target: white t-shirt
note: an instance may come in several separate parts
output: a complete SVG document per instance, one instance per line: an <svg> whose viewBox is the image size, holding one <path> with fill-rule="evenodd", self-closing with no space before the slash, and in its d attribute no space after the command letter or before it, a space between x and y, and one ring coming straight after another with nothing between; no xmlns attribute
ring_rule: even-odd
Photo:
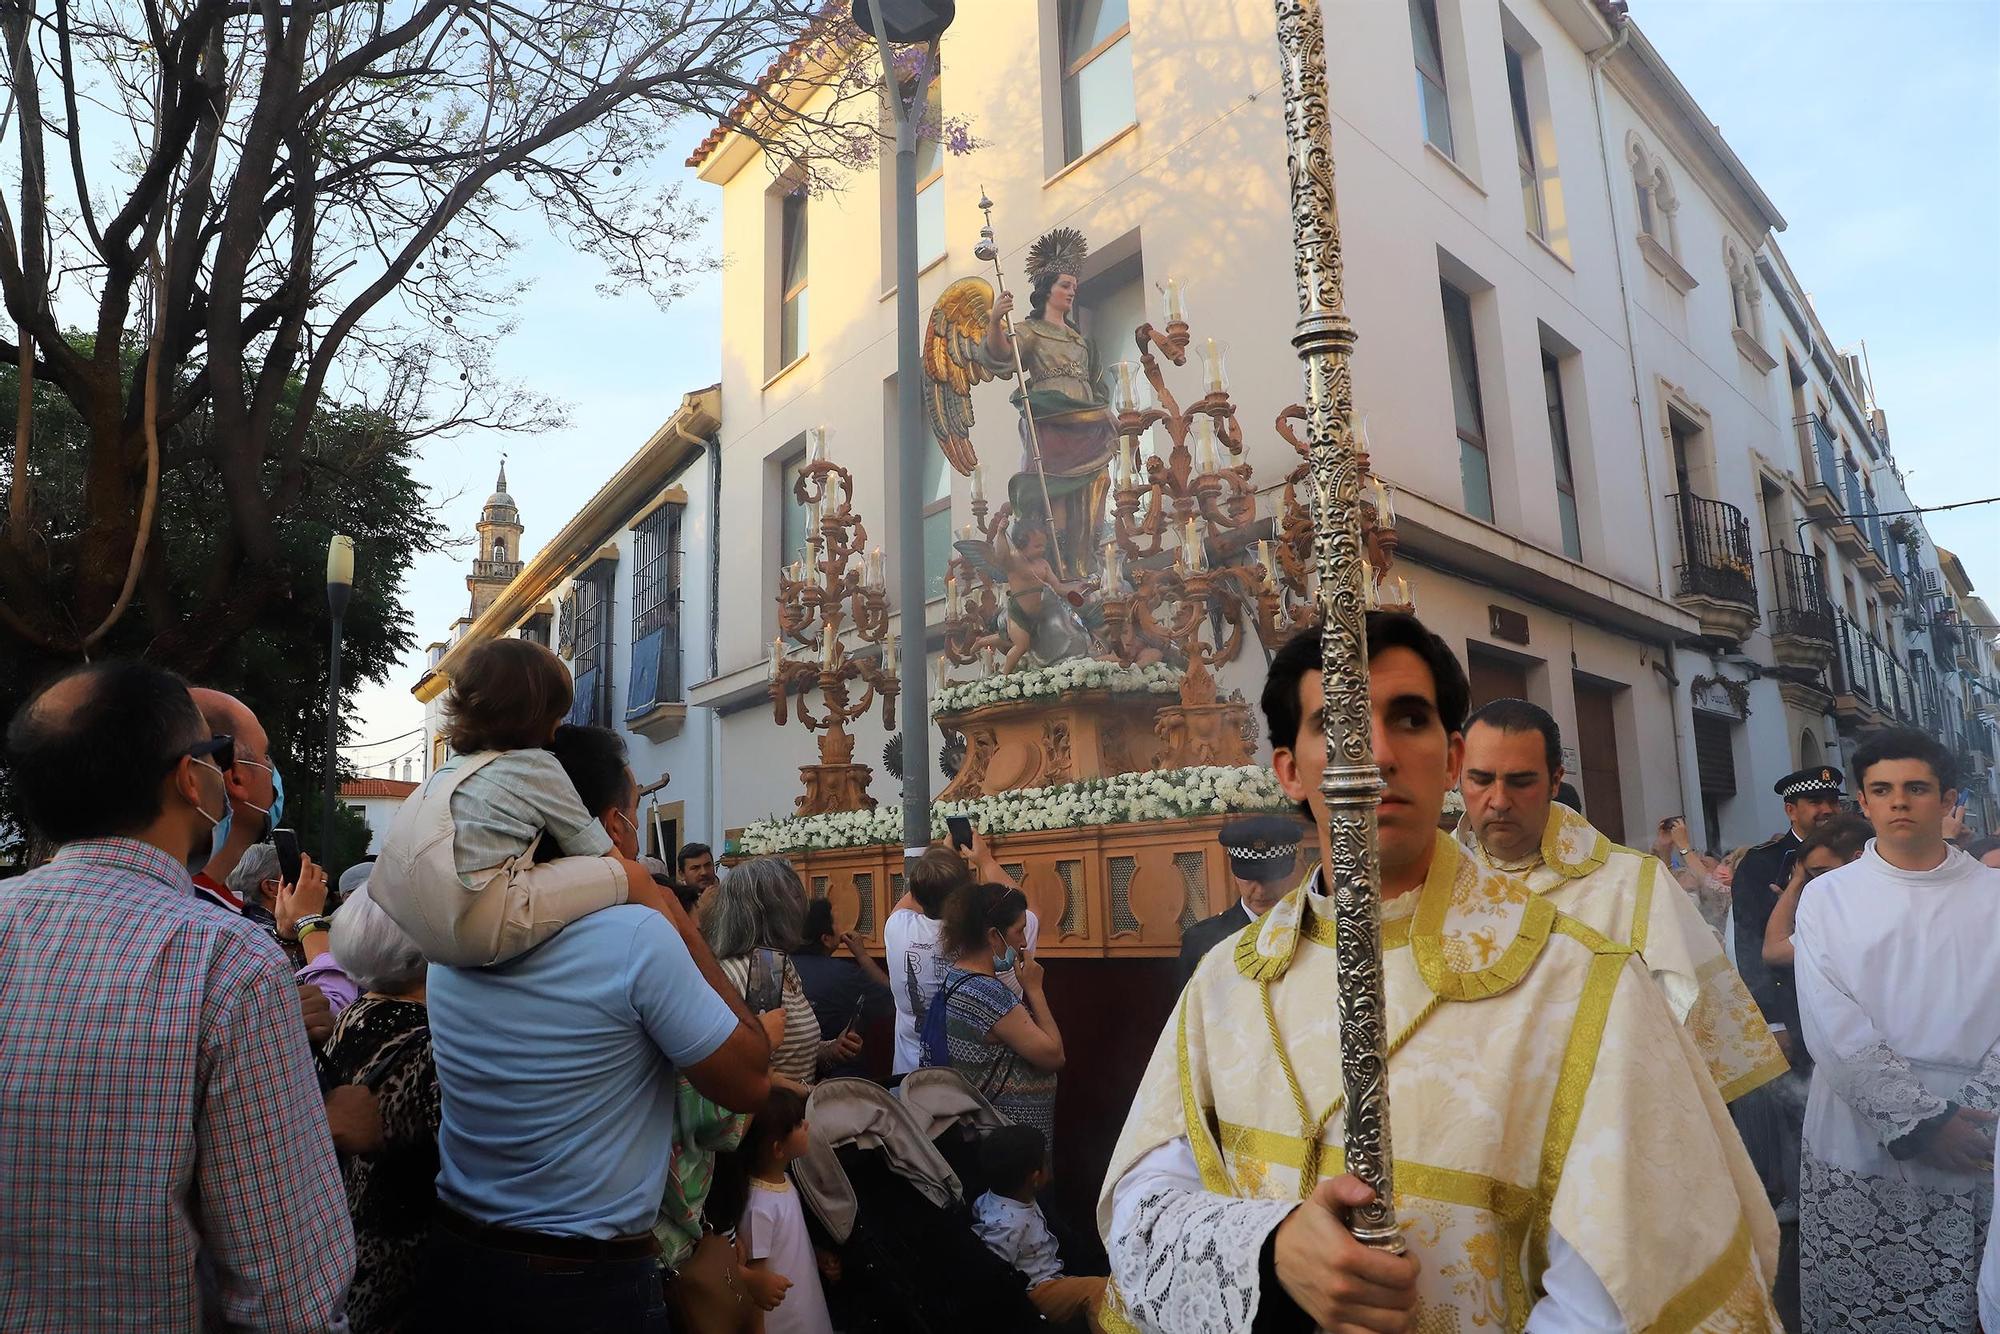
<svg viewBox="0 0 2000 1334"><path fill-rule="evenodd" d="M912 909L897 909L890 914L884 925L885 963L896 1008L893 1072L899 1075L918 1069L922 1062L921 1035L924 1012L940 988L947 965L938 946L942 923Z"/></svg>
<svg viewBox="0 0 2000 1334"><path fill-rule="evenodd" d="M764 1334L834 1334L799 1196L788 1181L771 1184L753 1178L744 1224L749 1228L749 1258L766 1262L766 1267L793 1282L776 1309L763 1315Z"/></svg>

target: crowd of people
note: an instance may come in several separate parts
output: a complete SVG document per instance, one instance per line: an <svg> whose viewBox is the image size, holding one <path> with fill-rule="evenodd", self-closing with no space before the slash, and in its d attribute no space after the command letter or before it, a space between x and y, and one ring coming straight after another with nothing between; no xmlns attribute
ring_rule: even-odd
<svg viewBox="0 0 2000 1334"><path fill-rule="evenodd" d="M470 652L446 702L451 758L395 813L380 856L330 877L283 841L284 784L252 708L137 662L93 663L42 687L9 724L6 747L21 809L54 855L0 888L0 1127L10 1188L0 1200L0 1329L832 1331L851 1274L797 1187L822 1083L950 1069L986 1119L977 1162L985 1187L953 1219L1004 1265L1051 1328L1405 1330L1430 1311L1518 1328L1609 1330L1672 1324L1823 1330L1948 1330L2000 1325L2000 1265L1990 1227L2000 1070L2000 844L1965 836L1953 756L1921 732L1881 731L1848 756L1858 810L1837 767L1815 765L1780 782L1786 831L1723 859L1695 851L1682 818L1661 819L1650 853L1614 844L1577 808L1555 719L1522 699L1473 708L1453 651L1411 616L1371 612L1368 624L1384 957L1402 1253L1363 1244L1383 1205L1342 1164L1333 900L1324 879L1320 640L1308 631L1275 655L1262 698L1277 779L1301 814L1230 819L1220 833L1240 902L1183 933L1180 994L1113 1153L1096 1214L1112 1273L1080 1274L1044 1201L1066 1054L1027 900L979 830L912 859L877 961L782 857L718 868L712 848L689 843L667 865L639 855L636 781L616 732L570 724L570 675L546 648L504 639Z"/></svg>

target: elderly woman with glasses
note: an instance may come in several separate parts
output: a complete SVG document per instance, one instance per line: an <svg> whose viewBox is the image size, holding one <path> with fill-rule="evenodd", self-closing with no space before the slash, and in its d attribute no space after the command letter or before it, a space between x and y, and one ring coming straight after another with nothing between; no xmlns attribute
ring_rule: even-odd
<svg viewBox="0 0 2000 1334"><path fill-rule="evenodd" d="M701 928L725 975L742 990L750 1009L764 1018L772 1043L771 1071L809 1087L824 1069L853 1061L862 1047L860 1034L849 1031L833 1039L822 1039L819 1024L798 973L787 955L801 945L806 905L805 889L788 861L776 856L752 859L726 871L704 910Z"/></svg>
<svg viewBox="0 0 2000 1334"><path fill-rule="evenodd" d="M413 1327L419 1292L419 1259L429 1232L439 1163L437 1139L441 1108L425 1004L426 962L413 941L372 901L364 885L333 915L332 948L363 993L341 1013L319 1060L330 1085L360 1085L372 1090L378 1100L381 1128L379 1146L344 1157L343 1170L357 1245L357 1267L346 1310L353 1334L381 1334Z"/></svg>

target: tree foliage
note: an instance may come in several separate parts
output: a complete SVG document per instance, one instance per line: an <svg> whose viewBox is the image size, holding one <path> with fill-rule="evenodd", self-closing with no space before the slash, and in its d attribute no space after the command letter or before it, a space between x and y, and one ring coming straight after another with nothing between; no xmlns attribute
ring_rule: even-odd
<svg viewBox="0 0 2000 1334"><path fill-rule="evenodd" d="M333 403L391 425L405 446L470 424L530 431L551 420L548 401L495 380L487 356L518 290L504 267L515 225L546 228L603 261L608 285L670 300L706 258L690 245L699 209L642 171L678 120L731 118L795 163L850 160L874 139L876 114L852 68L833 57L855 46L822 0L15 0L0 9L5 54L0 153L18 162L17 188L0 199L0 296L15 327L0 351L31 383L0 475L9 499L0 542L0 632L36 673L131 640L113 632L138 607L148 655L199 678L214 679L237 644L296 591L301 527L292 521L315 477L311 443ZM199 532L170 498L177 475L213 499ZM77 438L48 439L44 388L68 407Z"/></svg>

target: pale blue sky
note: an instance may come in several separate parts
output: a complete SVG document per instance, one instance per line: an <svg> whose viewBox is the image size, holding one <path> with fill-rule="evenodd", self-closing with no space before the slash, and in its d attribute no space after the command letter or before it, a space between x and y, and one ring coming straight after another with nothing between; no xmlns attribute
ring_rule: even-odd
<svg viewBox="0 0 2000 1334"><path fill-rule="evenodd" d="M1993 396L2000 368L2000 0L1633 0L1632 13L1790 222L1780 242L1834 342L1848 350L1865 340L1879 401L1888 412L1896 457L1919 504L1936 504L2000 493ZM569 403L567 430L533 440L471 435L431 446L420 468L454 531L469 534L505 447L512 491L523 511L526 551L536 551L677 404L681 394L716 378L719 282L712 274L664 314L643 297L601 297L596 265L550 240L523 237L519 272L533 279L516 332L496 351L497 368ZM406 594L418 630L418 649L386 686L362 692L360 737L381 738L416 727L423 712L410 694L426 645L465 610L468 553L419 559ZM1959 554L1983 595L2000 594L2000 504L1929 517L1931 534ZM411 741L352 752L363 765L403 754ZM662 157L662 174L684 177L685 146ZM716 191L689 179L696 197L713 203ZM687 126L683 138L692 144L707 126Z"/></svg>

